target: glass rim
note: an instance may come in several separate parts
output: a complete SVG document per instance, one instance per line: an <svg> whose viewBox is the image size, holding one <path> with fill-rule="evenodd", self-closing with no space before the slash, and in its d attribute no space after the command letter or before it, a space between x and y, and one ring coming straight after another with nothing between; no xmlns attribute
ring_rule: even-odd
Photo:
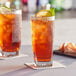
<svg viewBox="0 0 76 76"><path fill-rule="evenodd" d="M12 10L11 13L18 14L22 14L22 10L18 9L10 9Z"/></svg>
<svg viewBox="0 0 76 76"><path fill-rule="evenodd" d="M51 20L55 20L55 16L47 17L36 17L33 15L32 14L31 19L46 19Z"/></svg>
<svg viewBox="0 0 76 76"><path fill-rule="evenodd" d="M12 12L13 10L16 11L18 10L23 11L21 9L17 9L11 8Z"/></svg>
<svg viewBox="0 0 76 76"><path fill-rule="evenodd" d="M2 10L0 14L22 14L22 10L18 9L11 9L11 11L8 11Z"/></svg>

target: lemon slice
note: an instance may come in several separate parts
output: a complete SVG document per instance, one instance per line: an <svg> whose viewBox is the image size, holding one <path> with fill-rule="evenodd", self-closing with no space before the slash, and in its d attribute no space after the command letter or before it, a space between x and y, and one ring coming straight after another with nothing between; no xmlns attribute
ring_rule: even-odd
<svg viewBox="0 0 76 76"><path fill-rule="evenodd" d="M48 17L55 16L55 11L53 7L48 10L42 10L38 12L37 12L35 16L38 17Z"/></svg>
<svg viewBox="0 0 76 76"><path fill-rule="evenodd" d="M0 5L0 13L4 14L5 13L11 13L12 10L9 8L3 5Z"/></svg>
<svg viewBox="0 0 76 76"><path fill-rule="evenodd" d="M37 12L35 16L38 17L51 17L52 15L50 11L48 10L42 10L38 12Z"/></svg>

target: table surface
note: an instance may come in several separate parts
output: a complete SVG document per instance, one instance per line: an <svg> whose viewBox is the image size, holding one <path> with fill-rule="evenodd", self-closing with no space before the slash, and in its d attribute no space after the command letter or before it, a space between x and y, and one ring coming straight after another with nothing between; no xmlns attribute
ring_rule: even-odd
<svg viewBox="0 0 76 76"><path fill-rule="evenodd" d="M57 61L65 65L67 67L65 68L50 69L38 70L35 70L31 69L25 66L24 63L34 62L33 61L32 49L31 45L25 45L21 46L21 53L28 55L27 57L16 58L12 59L0 60L0 76L43 76L41 75L46 76L51 76L49 75L56 76L67 76L65 75L72 76L76 76L76 69L75 71L76 67L76 59L71 58L57 55L54 55L53 58L54 61Z"/></svg>
<svg viewBox="0 0 76 76"><path fill-rule="evenodd" d="M25 66L24 67L24 63L31 62L33 61L33 57L31 45L31 26L29 25L29 21L23 21L22 30L22 36L21 40L22 38L22 42L21 46L22 45L21 49L21 53L24 54L28 55L28 57L15 58L13 59L0 60L0 76L43 76L41 75L46 76L51 76L49 75L56 76L67 76L65 75L72 76L76 76L76 59L71 58L62 56L56 55L53 56L53 60L58 61L63 64L66 65L66 68L53 69L41 70L35 70L28 68ZM76 19L59 19L55 21L55 26L54 30L55 28L54 41L54 50L56 47L55 45L59 46L61 43L66 42L75 42L76 40L76 34L75 36L76 30Z"/></svg>

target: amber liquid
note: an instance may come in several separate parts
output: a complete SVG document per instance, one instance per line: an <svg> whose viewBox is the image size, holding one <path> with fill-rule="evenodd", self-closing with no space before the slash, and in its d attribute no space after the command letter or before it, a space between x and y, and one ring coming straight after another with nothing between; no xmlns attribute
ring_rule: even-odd
<svg viewBox="0 0 76 76"><path fill-rule="evenodd" d="M53 39L53 21L43 20L32 20L32 42L33 48L34 58L35 62L37 60L39 62L48 62L52 60L52 56L53 52L52 54Z"/></svg>
<svg viewBox="0 0 76 76"><path fill-rule="evenodd" d="M19 49L21 41L16 39L15 41L15 37L14 39L15 36L17 34L13 32L18 28L14 28L15 25L16 27L16 15L14 14L0 14L0 44L2 51L7 52L14 52L19 51ZM16 38L18 38L17 36ZM17 41L16 42L16 40L17 40Z"/></svg>

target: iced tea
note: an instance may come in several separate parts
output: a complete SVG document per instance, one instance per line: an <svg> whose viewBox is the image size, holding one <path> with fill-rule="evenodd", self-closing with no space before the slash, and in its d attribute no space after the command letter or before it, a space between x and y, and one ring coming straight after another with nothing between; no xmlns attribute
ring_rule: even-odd
<svg viewBox="0 0 76 76"><path fill-rule="evenodd" d="M18 53L20 47L21 41L21 14L18 14L14 12L15 13L5 13L7 14L3 13L5 14L0 13L0 45L3 53L4 52L9 52L9 53L13 52L17 52ZM14 11L15 11L15 10L14 9Z"/></svg>
<svg viewBox="0 0 76 76"><path fill-rule="evenodd" d="M33 44L32 48L33 46L34 60L37 65L41 64L39 63L42 62L47 62L42 65L44 65L48 62L49 62L48 65L51 65L53 52L52 53L53 41L53 20L50 20L50 17L39 18L33 17L31 18L32 30L32 46Z"/></svg>

